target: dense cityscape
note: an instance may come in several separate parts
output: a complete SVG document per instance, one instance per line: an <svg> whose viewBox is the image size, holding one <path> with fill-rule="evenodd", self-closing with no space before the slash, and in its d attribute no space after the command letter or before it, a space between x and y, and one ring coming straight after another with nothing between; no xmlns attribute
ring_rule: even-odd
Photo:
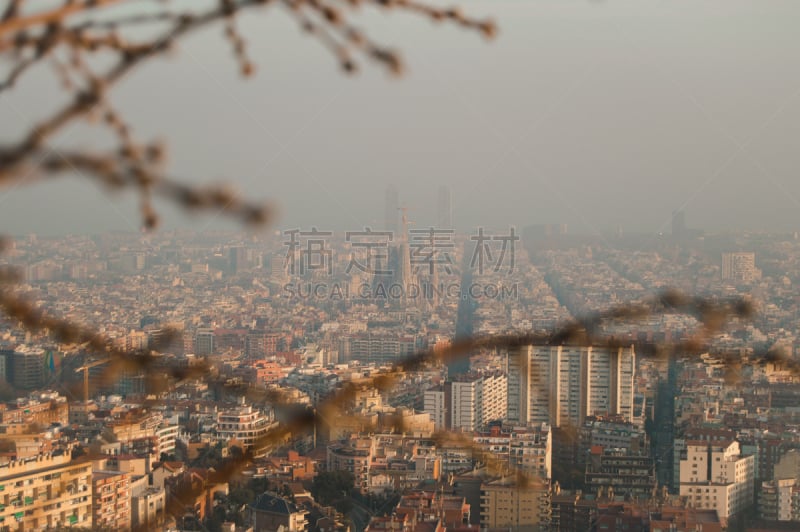
<svg viewBox="0 0 800 532"><path fill-rule="evenodd" d="M797 1L710 0L706 2L427 0L0 0L0 532L800 532L800 179L800 85Z"/></svg>
<svg viewBox="0 0 800 532"><path fill-rule="evenodd" d="M18 291L46 313L94 328L122 351L148 354L163 372L121 366L81 345L58 343L46 331L32 332L6 316L0 331L0 432L0 527L7 531L75 527L94 530L475 531L648 530L652 531L797 530L800 523L800 378L795 371L800 301L800 241L797 234L708 234L686 226L684 212L674 212L671 233L650 235L573 235L564 224L454 231L450 189L440 188L435 226L414 225L413 210L399 206L397 189L388 188L383 226L336 231L311 226L244 234L176 231L49 238L30 234L16 237L3 258L25 272ZM399 371L397 364L418 352L437 353L468 337L553 332L570 320L608 309L645 303L668 288L712 301L741 296L754 305L752 319L732 318L706 342L699 357L668 348L691 340L702 326L696 315L663 312L602 323L602 334L615 343L544 342L513 347L477 347L463 356ZM313 425L268 437L300 413L315 412ZM353 390L331 420L326 404L346 385ZM169 380L167 372L206 364L204 375ZM223 476L225 462L244 455L247 466ZM375 376L393 371L393 386L373 387ZM647 346L660 345L671 354L653 357Z"/></svg>

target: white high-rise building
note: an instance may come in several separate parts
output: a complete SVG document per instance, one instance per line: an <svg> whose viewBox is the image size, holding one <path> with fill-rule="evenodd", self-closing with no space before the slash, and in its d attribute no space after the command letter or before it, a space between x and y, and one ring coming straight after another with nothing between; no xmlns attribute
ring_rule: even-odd
<svg viewBox="0 0 800 532"><path fill-rule="evenodd" d="M755 470L753 456L743 456L737 441L713 442L695 440L687 442L687 457L680 462L680 495L687 497L687 505L692 508L715 509L722 520L740 512L753 504Z"/></svg>
<svg viewBox="0 0 800 532"><path fill-rule="evenodd" d="M468 432L481 430L491 421L505 419L507 410L506 392L507 388L507 376L499 372L481 374L471 373L460 375L440 386L426 391L424 397L424 411L430 414L435 426L436 430L450 429Z"/></svg>
<svg viewBox="0 0 800 532"><path fill-rule="evenodd" d="M491 421L504 419L507 414L506 401L507 377L501 373L489 373L485 374L468 374L460 375L445 384L445 394L450 393L451 421L448 427L450 429L465 431L475 431L479 430Z"/></svg>
<svg viewBox="0 0 800 532"><path fill-rule="evenodd" d="M521 424L547 423L555 427L567 425L581 426L586 416L598 414L619 414L628 419L632 418L634 395L635 358L633 347L618 348L583 346L523 346L510 352L508 358L508 421Z"/></svg>
<svg viewBox="0 0 800 532"><path fill-rule="evenodd" d="M446 413L444 387L440 385L424 392L424 412L430 414L432 420L436 431L444 430L447 428L445 423Z"/></svg>

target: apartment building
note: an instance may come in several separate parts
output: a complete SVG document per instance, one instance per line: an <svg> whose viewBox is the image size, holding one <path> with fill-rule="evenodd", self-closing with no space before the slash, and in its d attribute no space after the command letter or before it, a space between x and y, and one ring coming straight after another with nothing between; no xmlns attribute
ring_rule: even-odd
<svg viewBox="0 0 800 532"><path fill-rule="evenodd" d="M222 410L218 413L217 422L217 432L220 438L227 440L235 440L241 444L244 450L258 446L259 450L258 456L262 455L263 445L257 445L276 423L272 412L264 413L244 403Z"/></svg>
<svg viewBox="0 0 800 532"><path fill-rule="evenodd" d="M755 253L751 252L731 252L722 254L721 270L723 280L745 283L750 283L760 277L760 272L755 265Z"/></svg>
<svg viewBox="0 0 800 532"><path fill-rule="evenodd" d="M424 397L424 411L430 415L437 429L448 429L469 432L481 430L491 421L500 420L506 417L507 409L507 376L500 372L491 372L487 373L468 373L455 376L439 387L426 391Z"/></svg>
<svg viewBox="0 0 800 532"><path fill-rule="evenodd" d="M680 496L687 496L687 503L689 507L701 509L716 509L721 518L727 518L742 511L754 503L754 485L755 473L753 456L742 456L738 441L712 442L695 440L687 442L686 458L680 461Z"/></svg>
<svg viewBox="0 0 800 532"><path fill-rule="evenodd" d="M548 530L550 519L550 488L548 482L530 481L524 486L520 485L514 477L507 477L481 484L481 529L499 529L532 532Z"/></svg>
<svg viewBox="0 0 800 532"><path fill-rule="evenodd" d="M53 453L22 460L13 461L0 465L0 527L7 527L11 530L33 530L71 526L89 528L93 527L91 482L92 474L92 462L84 457L72 460L68 453L59 454Z"/></svg>
<svg viewBox="0 0 800 532"><path fill-rule="evenodd" d="M153 530L158 528L163 523L165 515L166 499L166 493L164 489L160 487L149 487L139 493L132 495L131 500L131 527L135 530Z"/></svg>
<svg viewBox="0 0 800 532"><path fill-rule="evenodd" d="M635 355L633 347L577 346L560 345L556 346L522 346L509 352L507 366L508 381L507 390L507 402L508 420L514 424L547 423L556 428L566 425L581 426L588 415L618 415L628 420L632 418L634 399Z"/></svg>
<svg viewBox="0 0 800 532"><path fill-rule="evenodd" d="M368 493L370 469L375 452L375 440L370 437L364 438L353 438L349 442L329 445L327 449L327 471L348 471L353 474L355 487L365 494Z"/></svg>
<svg viewBox="0 0 800 532"><path fill-rule="evenodd" d="M490 454L497 460L506 464L510 468L539 479L550 479L552 467L552 432L548 424L543 424L539 426L527 427L502 427L498 425L492 425L489 431L473 434L473 442L483 451Z"/></svg>
<svg viewBox="0 0 800 532"><path fill-rule="evenodd" d="M115 530L127 530L131 528L131 501L130 478L128 474L117 471L94 471L92 475L92 504L93 526L99 528L109 528Z"/></svg>

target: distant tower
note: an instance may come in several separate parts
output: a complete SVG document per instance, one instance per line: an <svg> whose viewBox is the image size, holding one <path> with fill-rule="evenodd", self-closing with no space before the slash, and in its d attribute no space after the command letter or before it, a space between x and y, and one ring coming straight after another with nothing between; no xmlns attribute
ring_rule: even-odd
<svg viewBox="0 0 800 532"><path fill-rule="evenodd" d="M394 185L389 185L386 190L385 199L385 217L384 230L394 232L392 233L397 233L398 229L398 212L399 206L398 191Z"/></svg>
<svg viewBox="0 0 800 532"><path fill-rule="evenodd" d="M438 194L437 213L437 229L453 229L453 216L452 191L450 187L446 185L444 185L439 188Z"/></svg>
<svg viewBox="0 0 800 532"><path fill-rule="evenodd" d="M402 207L398 210L402 211L402 233L399 239L400 261L400 271L404 297L409 293L409 289L411 285L412 277L410 258L410 253L408 237L408 226L407 207Z"/></svg>
<svg viewBox="0 0 800 532"><path fill-rule="evenodd" d="M677 210L672 212L672 236L675 238L682 238L686 233L685 214L683 210Z"/></svg>
<svg viewBox="0 0 800 532"><path fill-rule="evenodd" d="M436 309L439 303L438 292L438 269L435 264L434 266L430 280L431 289L430 300L429 302L431 309ZM431 232L430 241L429 246L430 244L431 249L434 249L435 242L435 238L433 232Z"/></svg>

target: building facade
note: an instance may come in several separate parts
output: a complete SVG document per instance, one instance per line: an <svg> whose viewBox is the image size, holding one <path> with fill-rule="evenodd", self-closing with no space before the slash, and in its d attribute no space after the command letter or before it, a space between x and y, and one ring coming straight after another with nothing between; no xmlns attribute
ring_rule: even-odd
<svg viewBox="0 0 800 532"><path fill-rule="evenodd" d="M732 252L722 254L722 263L721 272L723 281L730 281L744 283L750 283L757 279L759 272L756 268L755 263L755 253L751 252Z"/></svg>
<svg viewBox="0 0 800 532"><path fill-rule="evenodd" d="M508 421L516 424L547 423L554 427L560 427L566 425L581 426L587 416L616 414L628 420L633 416L635 364L635 355L633 347L562 346L523 346L509 352L507 368L508 379L507 398Z"/></svg>
<svg viewBox="0 0 800 532"><path fill-rule="evenodd" d="M762 482L759 494L759 515L761 519L769 521L795 521L800 522L800 482L793 478Z"/></svg>
<svg viewBox="0 0 800 532"><path fill-rule="evenodd" d="M721 518L727 518L740 512L752 505L754 501L754 486L755 472L753 456L742 456L738 441L719 442L695 441L687 441L686 458L680 461L680 495L687 497L688 507L703 509L715 509Z"/></svg>
<svg viewBox="0 0 800 532"><path fill-rule="evenodd" d="M488 529L497 529L512 530L520 532L535 532L548 530L550 522L550 488L548 483L536 481L529 482L526 486L519 485L515 478L502 478L481 485L481 530Z"/></svg>
<svg viewBox="0 0 800 532"><path fill-rule="evenodd" d="M109 528L115 530L127 530L131 528L131 503L130 478L128 474L117 471L94 471L92 475L92 504L93 526L99 528Z"/></svg>
<svg viewBox="0 0 800 532"><path fill-rule="evenodd" d="M654 461L651 456L637 455L631 455L624 449L605 449L600 446L596 446L591 449L590 458L587 464L585 480L587 491L599 495L612 496L622 496L644 500L651 497L656 486L656 479Z"/></svg>
<svg viewBox="0 0 800 532"><path fill-rule="evenodd" d="M68 453L55 456L51 455L40 455L34 458L9 462L0 466L0 527L8 527L13 530L36 530L72 526L87 528L93 527L91 482L92 474L92 463L87 459L72 460Z"/></svg>
<svg viewBox="0 0 800 532"><path fill-rule="evenodd" d="M234 440L240 443L244 450L255 448L261 449L260 444L270 429L276 425L272 411L268 414L263 413L249 405L240 404L234 407L219 411L217 419L217 432L220 437L226 440Z"/></svg>
<svg viewBox="0 0 800 532"><path fill-rule="evenodd" d="M374 440L370 438L354 438L348 442L329 445L327 449L327 471L348 471L353 474L355 487L365 494L369 491L369 483L370 469L375 452Z"/></svg>

